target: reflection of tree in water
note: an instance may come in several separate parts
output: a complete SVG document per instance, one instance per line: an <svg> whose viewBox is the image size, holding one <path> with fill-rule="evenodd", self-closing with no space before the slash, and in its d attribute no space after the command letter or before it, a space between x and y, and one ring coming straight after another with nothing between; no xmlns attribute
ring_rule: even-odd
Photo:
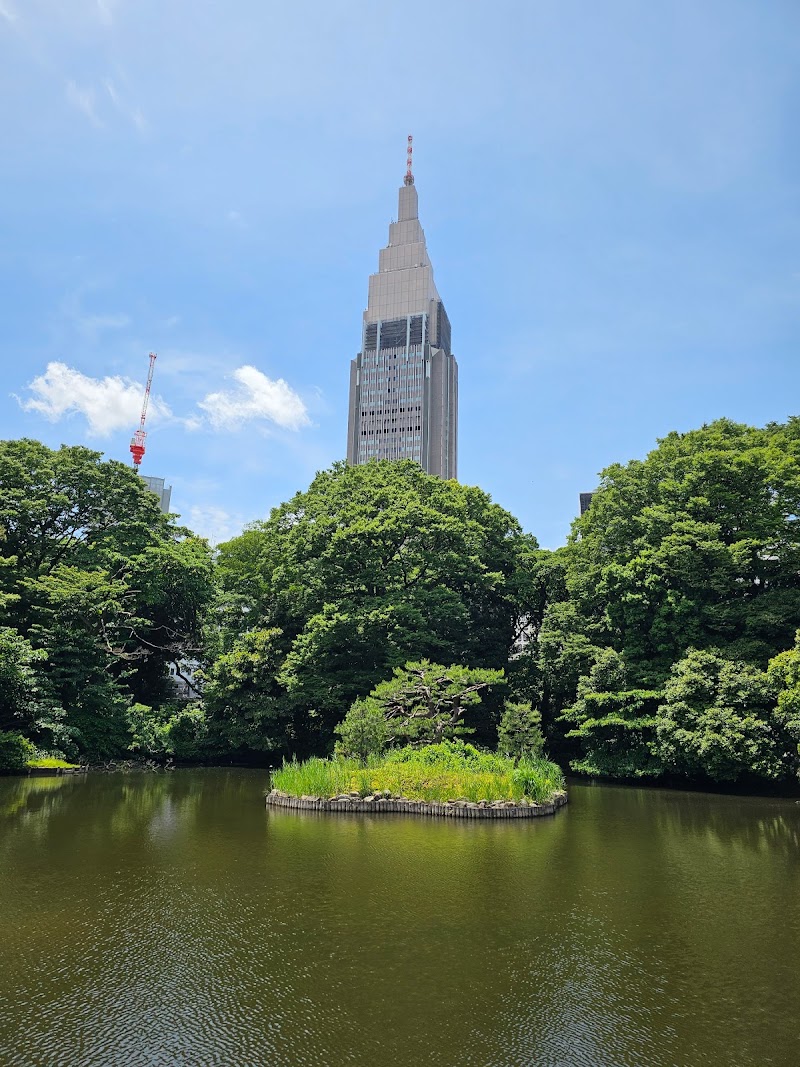
<svg viewBox="0 0 800 1067"><path fill-rule="evenodd" d="M800 802L792 799L783 799L725 796L698 794L662 793L663 801L657 807L657 826L666 837L674 835L688 841L693 839L716 852L739 850L767 854L773 859L778 856L800 858Z"/></svg>
<svg viewBox="0 0 800 1067"><path fill-rule="evenodd" d="M101 968L105 955L137 957L137 966L158 975L167 964L160 957L170 945L177 961L189 952L208 957L206 935L227 922L226 900L239 894L242 868L249 870L253 884L261 886L266 818L263 797L268 777L262 772L207 769L160 773L96 774L79 778L1 783L0 802L15 813L0 819L0 896L7 904L5 919L12 935L0 952L50 956L56 944L69 959L80 943ZM194 920L186 926L188 912Z"/></svg>
<svg viewBox="0 0 800 1067"><path fill-rule="evenodd" d="M50 809L63 798L65 788L75 784L74 776L64 777L26 777L16 777L0 778L0 817L9 820L15 816L35 819L38 814L42 814L45 819ZM8 829L8 822L3 828Z"/></svg>
<svg viewBox="0 0 800 1067"><path fill-rule="evenodd" d="M15 862L24 866L32 843L51 852L54 859L102 867L109 853L123 853L127 864L145 853L152 862L153 852L196 833L214 829L233 805L243 811L254 807L262 814L251 775L243 780L239 772L180 770L168 773L135 772L58 777L10 778L0 781L0 849L6 854L13 851ZM70 844L70 856L64 855L65 842Z"/></svg>

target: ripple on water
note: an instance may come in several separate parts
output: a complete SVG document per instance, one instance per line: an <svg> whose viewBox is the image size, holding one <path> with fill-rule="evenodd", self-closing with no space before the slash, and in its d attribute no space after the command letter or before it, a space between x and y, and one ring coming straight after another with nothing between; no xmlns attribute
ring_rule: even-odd
<svg viewBox="0 0 800 1067"><path fill-rule="evenodd" d="M791 1005L795 1002L798 936L795 808L770 809L768 848L730 798L706 798L688 819L658 792L574 789L568 810L534 823L450 824L403 818L341 818L264 810L262 774L208 771L122 780L110 775L48 797L48 805L19 803L0 832L0 1062L11 1067L137 1067L141 1065L412 1065L490 1067L513 1065L627 1067L708 1064L796 1064ZM748 986L736 984L736 960L748 959ZM736 907L742 886L748 889L747 907Z"/></svg>

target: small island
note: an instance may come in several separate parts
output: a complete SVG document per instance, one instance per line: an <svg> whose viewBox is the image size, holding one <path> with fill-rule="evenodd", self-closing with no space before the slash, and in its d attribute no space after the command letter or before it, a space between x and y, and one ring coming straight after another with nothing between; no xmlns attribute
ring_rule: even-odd
<svg viewBox="0 0 800 1067"><path fill-rule="evenodd" d="M541 757L525 756L518 759L497 753L485 752L458 739L420 747L406 746L388 751L381 757L362 761L344 758L323 759L313 758L303 762L287 762L272 774L272 790L265 799L269 806L319 811L400 813L463 818L527 818L552 814L567 802L563 774L557 765Z"/></svg>

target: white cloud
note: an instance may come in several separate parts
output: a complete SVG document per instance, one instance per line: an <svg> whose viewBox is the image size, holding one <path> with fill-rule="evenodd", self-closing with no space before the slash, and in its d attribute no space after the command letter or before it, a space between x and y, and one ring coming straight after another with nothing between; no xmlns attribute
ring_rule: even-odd
<svg viewBox="0 0 800 1067"><path fill-rule="evenodd" d="M18 17L16 13L4 0L0 0L0 17L5 18L8 22L12 24L16 22Z"/></svg>
<svg viewBox="0 0 800 1067"><path fill-rule="evenodd" d="M78 86L74 80L68 81L66 90L67 98L71 104L83 113L95 126L100 127L104 125L97 113L95 103L95 94L93 89L89 88L83 89Z"/></svg>
<svg viewBox="0 0 800 1067"><path fill-rule="evenodd" d="M71 415L78 414L85 416L91 436L104 436L128 426L133 430L138 423L142 404L144 385L127 378L116 376L99 379L92 378L60 362L50 362L43 374L35 378L27 387L33 395L29 400L18 399L24 410L37 412L54 422ZM155 421L171 418L171 410L160 398L151 397L148 417Z"/></svg>
<svg viewBox="0 0 800 1067"><path fill-rule="evenodd" d="M296 430L310 422L305 404L298 394L282 379L273 380L252 366L246 365L234 370L233 377L238 384L238 389L210 393L199 403L199 407L206 413L214 429L235 429L250 420L267 420L287 429Z"/></svg>
<svg viewBox="0 0 800 1067"><path fill-rule="evenodd" d="M218 506L199 506L195 505L190 508L188 519L184 517L183 521L192 531L205 538L213 545L224 542L241 533L245 522L241 516L231 514Z"/></svg>

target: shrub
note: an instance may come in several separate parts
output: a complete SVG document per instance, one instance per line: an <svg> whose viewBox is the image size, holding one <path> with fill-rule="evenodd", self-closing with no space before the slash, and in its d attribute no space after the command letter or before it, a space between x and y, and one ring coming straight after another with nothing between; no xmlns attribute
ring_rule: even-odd
<svg viewBox="0 0 800 1067"><path fill-rule="evenodd" d="M154 711L152 707L139 703L135 703L126 710L126 717L128 729L131 739L128 747L131 752L147 756L153 756L162 755L166 750L166 725L164 716Z"/></svg>
<svg viewBox="0 0 800 1067"><path fill-rule="evenodd" d="M435 743L475 731L463 723L464 712L481 704L481 692L491 687L505 684L503 671L467 667L455 664L448 667L422 659L394 669L393 677L375 686L367 699L371 706L380 709L386 721L390 742L398 741L420 745Z"/></svg>
<svg viewBox="0 0 800 1067"><path fill-rule="evenodd" d="M785 721L776 711L775 673L771 676L743 661L729 659L716 649L691 650L674 665L665 686L663 703L658 709L657 737L662 757L670 769L688 776L705 775L715 781L734 781L744 775L753 774L769 779L788 777L796 766L793 739Z"/></svg>
<svg viewBox="0 0 800 1067"><path fill-rule="evenodd" d="M187 760L200 759L207 755L207 745L208 727L204 707L200 704L187 704L172 715L165 726L165 751L174 755L178 758Z"/></svg>
<svg viewBox="0 0 800 1067"><path fill-rule="evenodd" d="M431 766L441 770L449 770L458 771L467 770L486 773L505 773L509 768L508 760L501 755L483 751L474 746L459 739L456 739L418 748L408 746L391 751L387 754L386 763L412 763L421 767Z"/></svg>
<svg viewBox="0 0 800 1067"><path fill-rule="evenodd" d="M20 733L13 731L0 732L0 771L24 771L29 761L35 756L35 747Z"/></svg>
<svg viewBox="0 0 800 1067"><path fill-rule="evenodd" d="M378 756L384 751L388 738L388 730L383 710L374 700L357 700L350 709L345 718L334 730L341 737L336 746L336 755L346 758L355 759L364 763L372 756Z"/></svg>

